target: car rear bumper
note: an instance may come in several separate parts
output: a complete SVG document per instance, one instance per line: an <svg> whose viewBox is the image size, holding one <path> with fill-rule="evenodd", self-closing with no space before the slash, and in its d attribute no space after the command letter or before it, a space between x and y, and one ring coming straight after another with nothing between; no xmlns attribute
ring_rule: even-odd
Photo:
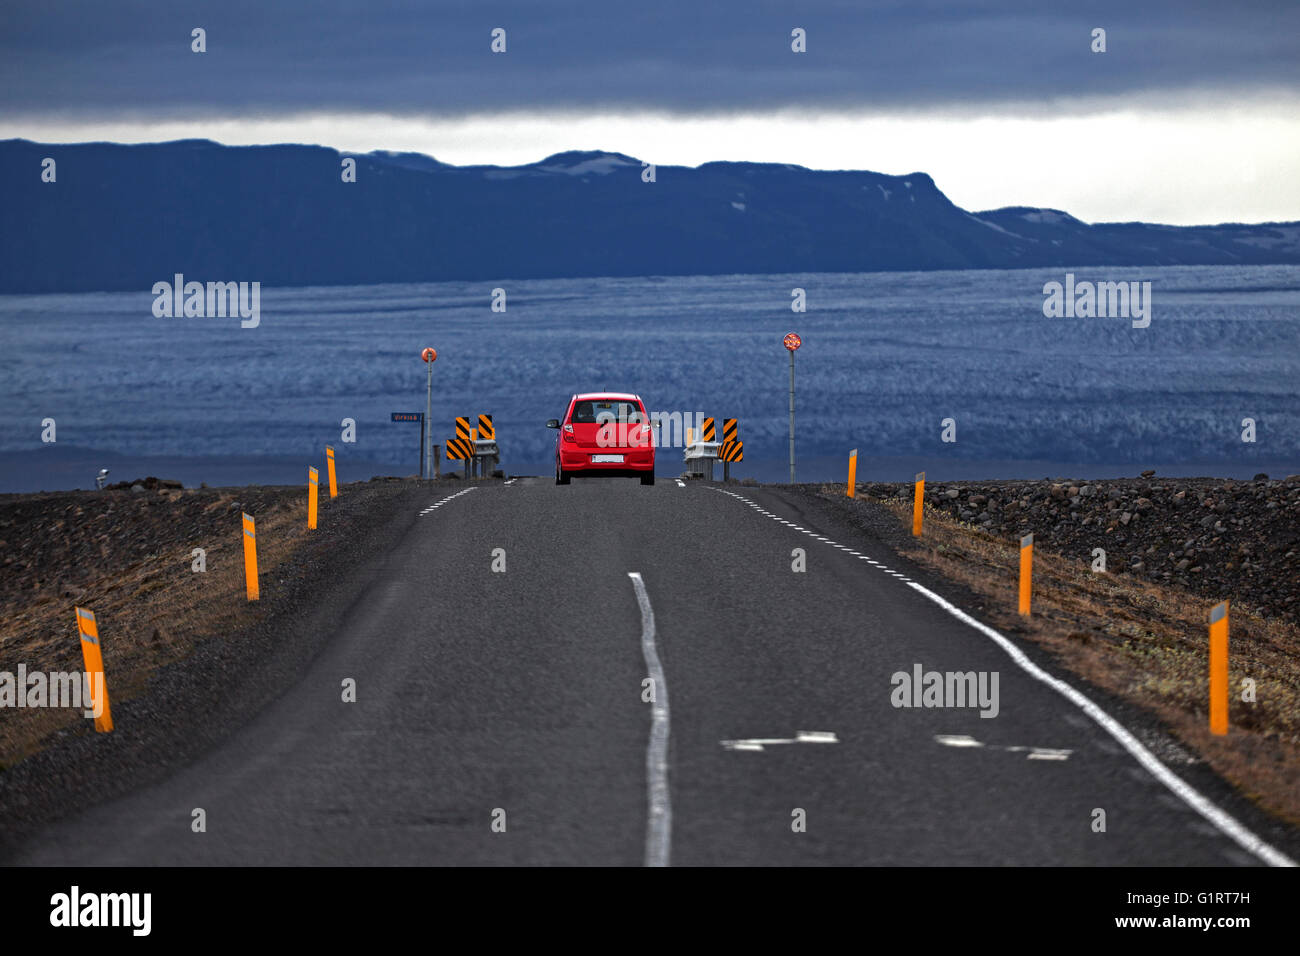
<svg viewBox="0 0 1300 956"><path fill-rule="evenodd" d="M654 470L654 450L619 449L575 450L561 449L560 454L560 466L564 471L572 474L622 476L643 475ZM624 462L592 462L592 456L597 454L623 454Z"/></svg>

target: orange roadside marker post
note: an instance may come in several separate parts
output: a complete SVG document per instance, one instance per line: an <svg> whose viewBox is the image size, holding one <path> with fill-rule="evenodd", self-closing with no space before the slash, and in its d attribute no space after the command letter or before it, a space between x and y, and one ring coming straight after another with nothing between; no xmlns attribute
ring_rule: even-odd
<svg viewBox="0 0 1300 956"><path fill-rule="evenodd" d="M243 536L246 578L247 600L252 601L259 600L258 568L257 564L256 547L255 522L253 516L243 512Z"/></svg>
<svg viewBox="0 0 1300 956"><path fill-rule="evenodd" d="M925 472L916 474L915 481L915 491L912 534L918 538L922 533Z"/></svg>
<svg viewBox="0 0 1300 956"><path fill-rule="evenodd" d="M1031 607L1031 590L1033 547L1033 535L1032 533L1021 538L1020 553L1019 603L1019 613L1023 616L1029 616Z"/></svg>
<svg viewBox="0 0 1300 956"><path fill-rule="evenodd" d="M332 499L336 497L337 493L334 450L331 446L327 446L326 451L330 496Z"/></svg>
<svg viewBox="0 0 1300 956"><path fill-rule="evenodd" d="M1224 601L1214 607L1210 614L1209 637L1209 718L1211 734L1226 735L1228 731L1228 657L1229 603Z"/></svg>
<svg viewBox="0 0 1300 956"><path fill-rule="evenodd" d="M857 456L857 448L850 451L848 477L846 495L851 498L855 497L856 462Z"/></svg>
<svg viewBox="0 0 1300 956"><path fill-rule="evenodd" d="M318 470L314 467L309 467L309 492L308 515L307 523L309 529L313 530L317 528L319 476Z"/></svg>
<svg viewBox="0 0 1300 956"><path fill-rule="evenodd" d="M113 728L96 620L93 611L75 606L75 611L83 655L85 670L90 682L91 690L91 710L95 714L94 723L96 732L111 732Z"/></svg>

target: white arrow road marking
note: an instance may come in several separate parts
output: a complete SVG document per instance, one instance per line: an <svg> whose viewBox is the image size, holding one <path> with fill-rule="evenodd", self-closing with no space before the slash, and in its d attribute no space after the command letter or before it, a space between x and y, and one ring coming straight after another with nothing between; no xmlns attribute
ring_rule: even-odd
<svg viewBox="0 0 1300 956"><path fill-rule="evenodd" d="M800 731L794 738L750 738L735 740L726 740L720 741L721 745L728 750L755 751L762 752L765 746L804 743L822 744L839 742L834 732L812 732Z"/></svg>
<svg viewBox="0 0 1300 956"><path fill-rule="evenodd" d="M677 483L678 487L684 488L685 486L684 482L682 480L678 479L677 478Z"/></svg>
<svg viewBox="0 0 1300 956"><path fill-rule="evenodd" d="M642 648L647 667L655 688L655 699L652 705L652 726L646 761L647 768L649 817L646 842L645 865L652 867L665 867L669 865L671 837L671 801L667 775L667 754L669 731L669 710L667 684L655 645L655 625L653 612L644 583L639 572L629 572L642 616Z"/></svg>
<svg viewBox="0 0 1300 956"><path fill-rule="evenodd" d="M987 745L967 735L935 735L935 741L942 745L953 747L965 747L986 748L992 750L1001 750L1007 752L1023 752L1027 754L1027 759L1046 760L1067 760L1073 751L1069 749L1057 749L1018 745L1014 746L995 745L991 744Z"/></svg>

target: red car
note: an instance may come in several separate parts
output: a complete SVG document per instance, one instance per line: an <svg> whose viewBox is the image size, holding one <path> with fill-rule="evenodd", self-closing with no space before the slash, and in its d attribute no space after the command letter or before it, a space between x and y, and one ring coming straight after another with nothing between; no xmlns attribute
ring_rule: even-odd
<svg viewBox="0 0 1300 956"><path fill-rule="evenodd" d="M572 476L637 476L643 485L654 485L654 445L652 427L643 402L637 394L600 392L573 395L563 420L549 420L547 426L557 429L555 465L556 484L569 484Z"/></svg>

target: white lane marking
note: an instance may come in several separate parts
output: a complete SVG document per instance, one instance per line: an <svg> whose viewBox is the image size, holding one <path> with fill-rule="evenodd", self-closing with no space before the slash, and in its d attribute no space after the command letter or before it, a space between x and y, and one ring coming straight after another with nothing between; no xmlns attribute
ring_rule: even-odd
<svg viewBox="0 0 1300 956"><path fill-rule="evenodd" d="M510 485L514 483L517 479L513 478L512 478L505 481L503 485Z"/></svg>
<svg viewBox="0 0 1300 956"><path fill-rule="evenodd" d="M470 486L460 491L445 497L442 499L419 512L420 516L428 514L455 498L474 490L476 486Z"/></svg>
<svg viewBox="0 0 1300 956"><path fill-rule="evenodd" d="M940 596L913 582L909 582L909 586L993 640L1025 671L1039 681L1056 690L1082 710L1105 730L1146 769L1177 796L1209 822L1241 847L1272 866L1296 866L1295 862L1263 840L1184 781L1163 764L1121 724L1073 687L1043 671L1006 637L957 608Z"/></svg>
<svg viewBox="0 0 1300 956"><path fill-rule="evenodd" d="M1015 644L995 630L967 614L934 592L876 562L870 562L876 567L899 577L915 590L963 622L976 629L999 645L1019 667L1035 679L1054 689L1095 721L1150 773L1186 804L1239 846L1271 866L1297 866L1294 861L1259 837L1228 813L1221 809L1162 763L1122 725L1072 686L1052 676L1033 663ZM714 489L753 507L757 505L737 494L718 488Z"/></svg>
<svg viewBox="0 0 1300 956"><path fill-rule="evenodd" d="M934 739L939 744L952 747L975 748L984 748L1015 753L1026 753L1027 759L1046 760L1067 760L1074 750L1017 745L1010 746L991 744L987 745L968 735L935 735Z"/></svg>
<svg viewBox="0 0 1300 956"><path fill-rule="evenodd" d="M685 488L685 485L683 481L679 479L676 479L678 487Z"/></svg>
<svg viewBox="0 0 1300 956"><path fill-rule="evenodd" d="M649 811L650 815L647 828L645 865L651 867L665 867L669 865L671 838L671 799L667 776L667 752L669 733L669 709L667 685L655 645L655 625L653 612L643 580L638 572L628 572L640 607L642 619L642 648L647 667L655 688L655 700L652 706L652 725L646 760Z"/></svg>
<svg viewBox="0 0 1300 956"><path fill-rule="evenodd" d="M729 750L735 750L757 752L763 751L765 746L794 744L799 743L824 744L839 742L834 732L817 732L799 731L794 738L750 738L720 741L721 746Z"/></svg>

